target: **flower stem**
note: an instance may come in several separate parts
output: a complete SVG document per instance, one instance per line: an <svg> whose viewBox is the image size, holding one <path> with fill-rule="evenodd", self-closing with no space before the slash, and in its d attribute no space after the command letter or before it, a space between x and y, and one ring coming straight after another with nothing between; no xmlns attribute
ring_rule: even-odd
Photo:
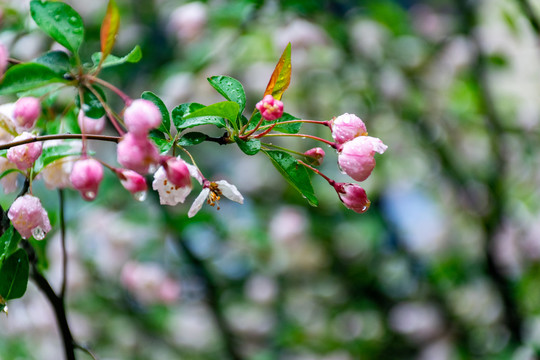
<svg viewBox="0 0 540 360"><path fill-rule="evenodd" d="M297 160L300 164L308 168L325 179L330 185L335 186L336 182L335 180L331 179L319 170L304 162L300 160Z"/></svg>
<svg viewBox="0 0 540 360"><path fill-rule="evenodd" d="M132 103L133 100L125 93L124 92L108 82L97 77L92 75L86 75L86 77L89 81L98 83L99 84L107 88L115 93L120 97L121 97L127 107L128 106Z"/></svg>
<svg viewBox="0 0 540 360"><path fill-rule="evenodd" d="M117 131L120 135L124 135L125 131L123 131L118 122L107 103L104 100L101 96L95 89L90 86L88 88L96 97L100 102L105 110L111 122Z"/></svg>
<svg viewBox="0 0 540 360"><path fill-rule="evenodd" d="M266 134L265 137L287 136L315 139L314 140L320 141L329 145L334 148L338 148L337 147L336 143L330 141L322 138L311 135L305 134ZM258 138L260 134L256 136L253 138Z"/></svg>

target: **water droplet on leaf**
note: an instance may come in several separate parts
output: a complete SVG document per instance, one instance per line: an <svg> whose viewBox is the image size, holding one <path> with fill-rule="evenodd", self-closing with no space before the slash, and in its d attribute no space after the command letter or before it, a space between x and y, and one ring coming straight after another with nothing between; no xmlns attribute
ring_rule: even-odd
<svg viewBox="0 0 540 360"><path fill-rule="evenodd" d="M54 16L54 19L57 21L59 21L61 18L62 17L58 14Z"/></svg>
<svg viewBox="0 0 540 360"><path fill-rule="evenodd" d="M69 23L74 24L76 24L78 19L76 18L78 17L73 16L69 18Z"/></svg>
<svg viewBox="0 0 540 360"><path fill-rule="evenodd" d="M95 199L96 195L96 193L91 191L89 191L84 194L84 198L87 200L91 200Z"/></svg>

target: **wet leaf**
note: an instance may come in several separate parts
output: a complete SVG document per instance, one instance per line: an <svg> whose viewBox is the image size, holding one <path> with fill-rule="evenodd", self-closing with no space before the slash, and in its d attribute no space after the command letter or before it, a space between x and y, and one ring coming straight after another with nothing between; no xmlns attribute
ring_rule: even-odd
<svg viewBox="0 0 540 360"><path fill-rule="evenodd" d="M84 27L83 22L79 14L70 6L62 2L53 1L31 0L30 7L31 16L39 27L50 36L59 43L75 54L78 53L79 48L83 41L84 35Z"/></svg>
<svg viewBox="0 0 540 360"><path fill-rule="evenodd" d="M104 61L110 53L115 43L115 42L119 27L120 17L119 11L117 6L115 0L109 0L109 1L105 17L102 23L100 32L101 50L102 56L100 61Z"/></svg>
<svg viewBox="0 0 540 360"><path fill-rule="evenodd" d="M119 57L112 55L108 55L101 65L102 69L103 68L120 65L126 63L137 63L142 57L142 53L139 45L136 45L132 51L123 57ZM91 55L93 64L97 66L101 61L102 56L103 56L101 52L98 52Z"/></svg>
<svg viewBox="0 0 540 360"><path fill-rule="evenodd" d="M170 134L171 121L169 112L166 106L162 100L158 96L153 93L149 91L142 92L141 98L153 102L157 106L160 111L162 115L162 122L159 128L159 130L164 132Z"/></svg>
<svg viewBox="0 0 540 360"><path fill-rule="evenodd" d="M54 83L66 82L64 79L46 65L35 63L24 63L12 67L5 73L4 78L0 86L0 95L14 94L20 92L32 89Z"/></svg>
<svg viewBox="0 0 540 360"><path fill-rule="evenodd" d="M27 253L23 249L19 249L5 258L0 268L0 295L5 301L22 297L26 291L29 273L29 263Z"/></svg>
<svg viewBox="0 0 540 360"><path fill-rule="evenodd" d="M306 198L310 205L314 206L318 206L318 201L314 194L309 175L305 167L299 163L293 156L285 152L276 150L263 150L270 159L275 167L290 184Z"/></svg>
<svg viewBox="0 0 540 360"><path fill-rule="evenodd" d="M291 77L291 44L289 43L285 49L275 68L263 96L272 95L276 99L280 100L284 92L288 87L290 83Z"/></svg>
<svg viewBox="0 0 540 360"><path fill-rule="evenodd" d="M236 142L239 148L247 155L254 155L258 153L260 151L261 147L261 143L259 139L253 139L243 140L237 137L235 137Z"/></svg>

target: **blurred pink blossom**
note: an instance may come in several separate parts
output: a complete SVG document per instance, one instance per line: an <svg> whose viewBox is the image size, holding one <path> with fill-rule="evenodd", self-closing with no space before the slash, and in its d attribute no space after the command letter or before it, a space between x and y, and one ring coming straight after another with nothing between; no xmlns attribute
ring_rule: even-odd
<svg viewBox="0 0 540 360"><path fill-rule="evenodd" d="M22 97L15 102L13 113L13 117L18 129L25 130L30 130L34 128L35 124L41 113L41 104L39 99L34 97Z"/></svg>
<svg viewBox="0 0 540 360"><path fill-rule="evenodd" d="M142 174L148 173L150 167L158 163L159 159L159 152L156 146L145 136L137 136L131 133L127 133L118 144L117 151L117 161L124 167Z"/></svg>
<svg viewBox="0 0 540 360"><path fill-rule="evenodd" d="M149 100L141 99L136 99L126 108L124 115L124 121L130 133L139 136L146 136L150 130L159 127L162 121L162 114L156 105Z"/></svg>
<svg viewBox="0 0 540 360"><path fill-rule="evenodd" d="M102 133L105 127L106 119L104 116L98 119L92 118L84 115L86 114L81 110L78 116L78 124L80 128L82 133L87 134L94 134L98 135Z"/></svg>

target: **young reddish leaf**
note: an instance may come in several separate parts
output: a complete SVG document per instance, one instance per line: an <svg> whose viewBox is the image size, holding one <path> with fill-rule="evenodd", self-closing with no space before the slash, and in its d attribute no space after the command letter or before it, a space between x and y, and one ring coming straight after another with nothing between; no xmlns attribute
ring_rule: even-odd
<svg viewBox="0 0 540 360"><path fill-rule="evenodd" d="M285 49L281 57L276 66L265 91L263 97L267 95L272 95L275 99L280 100L284 92L288 87L290 83L291 75L291 44L289 43Z"/></svg>
<svg viewBox="0 0 540 360"><path fill-rule="evenodd" d="M100 34L101 46L101 50L102 54L101 61L104 61L105 59L110 53L114 45L119 26L120 17L118 8L114 0L109 0L106 14L102 24Z"/></svg>

